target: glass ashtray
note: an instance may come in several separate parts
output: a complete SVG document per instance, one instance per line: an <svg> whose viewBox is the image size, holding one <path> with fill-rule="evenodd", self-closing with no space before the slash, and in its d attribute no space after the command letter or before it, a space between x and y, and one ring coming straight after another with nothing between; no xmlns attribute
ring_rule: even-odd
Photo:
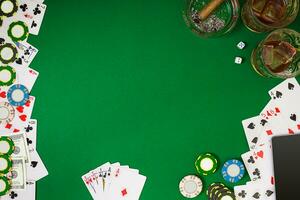
<svg viewBox="0 0 300 200"><path fill-rule="evenodd" d="M221 36L231 31L235 26L237 22L239 16L240 6L238 0L226 0L216 9L209 15L207 19L203 20L203 21L199 19L198 14L207 4L211 2L211 0L187 0L187 4L185 9L183 12L183 16L186 23L189 28L190 29L197 34L202 37L216 37Z"/></svg>

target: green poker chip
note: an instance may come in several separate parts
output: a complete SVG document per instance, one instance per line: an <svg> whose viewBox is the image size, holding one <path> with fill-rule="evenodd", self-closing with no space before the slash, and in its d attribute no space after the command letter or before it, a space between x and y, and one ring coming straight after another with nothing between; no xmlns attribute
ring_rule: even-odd
<svg viewBox="0 0 300 200"><path fill-rule="evenodd" d="M14 15L18 10L18 5L16 0L0 0L0 16L10 17Z"/></svg>
<svg viewBox="0 0 300 200"><path fill-rule="evenodd" d="M29 34L29 29L27 25L23 22L22 21L18 21L16 22L12 22L9 26L8 30L7 31L8 35L14 42L23 41L27 39Z"/></svg>
<svg viewBox="0 0 300 200"><path fill-rule="evenodd" d="M0 155L0 174L6 174L10 172L12 168L12 159L7 155Z"/></svg>
<svg viewBox="0 0 300 200"><path fill-rule="evenodd" d="M2 45L0 45L0 61L4 64L8 64L12 63L16 60L18 55L18 51L15 45L14 45L10 43L6 43Z"/></svg>
<svg viewBox="0 0 300 200"><path fill-rule="evenodd" d="M216 172L218 166L218 162L216 158L213 154L209 153L204 153L199 156L195 162L195 166L199 174L203 175L207 175L215 173L215 170Z"/></svg>
<svg viewBox="0 0 300 200"><path fill-rule="evenodd" d="M0 66L0 86L9 86L13 84L15 82L16 78L16 73L15 69L9 66Z"/></svg>
<svg viewBox="0 0 300 200"><path fill-rule="evenodd" d="M11 188L12 182L12 181L8 179L8 178L4 176L0 176L0 196L3 196L7 194Z"/></svg>
<svg viewBox="0 0 300 200"><path fill-rule="evenodd" d="M1 136L3 137L0 137L0 155L10 155L14 152L15 148L15 145L13 141L10 137L5 136Z"/></svg>

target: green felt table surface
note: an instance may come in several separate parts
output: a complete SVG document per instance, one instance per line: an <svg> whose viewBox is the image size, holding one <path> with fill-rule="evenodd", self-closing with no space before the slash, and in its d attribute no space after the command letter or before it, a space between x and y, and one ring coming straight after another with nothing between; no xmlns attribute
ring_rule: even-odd
<svg viewBox="0 0 300 200"><path fill-rule="evenodd" d="M254 72L249 61L251 51L267 34L254 34L245 28L240 20L233 32L223 37L215 39L202 39L191 32L186 26L182 17L182 11L185 4L184 0L158 0L146 1L142 0L112 1L97 0L81 1L77 0L69 1L49 0L47 11L39 36L30 36L29 42L38 48L39 52L31 67L39 71L40 75L31 94L37 97L33 117L38 119L38 150L49 171L49 176L37 183L37 200L68 199L72 200L92 199L81 179L83 174L108 161L121 163L140 170L140 173L148 177L140 200L184 199L178 189L178 184L182 177L188 174L195 174L194 161L201 152L213 152L218 156L220 163L232 158L237 158L248 149L240 120L257 115L270 98L267 91L279 83L280 79L269 79L261 77ZM213 176L202 177L206 189L208 184L223 180L219 169ZM242 65L234 64L234 56L242 56L245 60ZM236 49L236 44L240 41L245 41L248 46L243 50ZM299 18L290 27L300 31ZM203 192L197 199L202 200L207 198ZM247 176L239 184L249 181Z"/></svg>

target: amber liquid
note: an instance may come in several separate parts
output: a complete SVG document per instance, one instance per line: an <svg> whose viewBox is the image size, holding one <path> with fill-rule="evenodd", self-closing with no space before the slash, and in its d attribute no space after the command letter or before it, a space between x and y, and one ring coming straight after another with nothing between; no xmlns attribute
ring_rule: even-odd
<svg viewBox="0 0 300 200"><path fill-rule="evenodd" d="M293 60L293 58L296 54L297 53L295 48L290 44L286 42L280 41L269 41L264 44L262 51L262 59L266 67L271 71L275 73L277 73L285 71L289 66Z"/></svg>
<svg viewBox="0 0 300 200"><path fill-rule="evenodd" d="M263 23L269 25L275 24L283 20L286 14L287 10L287 6L285 0L253 0L252 3L252 9L256 17Z"/></svg>

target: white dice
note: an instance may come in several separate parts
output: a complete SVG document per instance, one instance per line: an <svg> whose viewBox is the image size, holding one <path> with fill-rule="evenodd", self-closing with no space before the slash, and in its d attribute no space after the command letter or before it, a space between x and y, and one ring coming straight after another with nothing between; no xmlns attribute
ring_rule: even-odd
<svg viewBox="0 0 300 200"><path fill-rule="evenodd" d="M242 41L238 43L237 46L240 50L241 48L241 50L245 48L246 44Z"/></svg>
<svg viewBox="0 0 300 200"><path fill-rule="evenodd" d="M241 57L235 57L235 63L237 64L241 64L243 60Z"/></svg>

